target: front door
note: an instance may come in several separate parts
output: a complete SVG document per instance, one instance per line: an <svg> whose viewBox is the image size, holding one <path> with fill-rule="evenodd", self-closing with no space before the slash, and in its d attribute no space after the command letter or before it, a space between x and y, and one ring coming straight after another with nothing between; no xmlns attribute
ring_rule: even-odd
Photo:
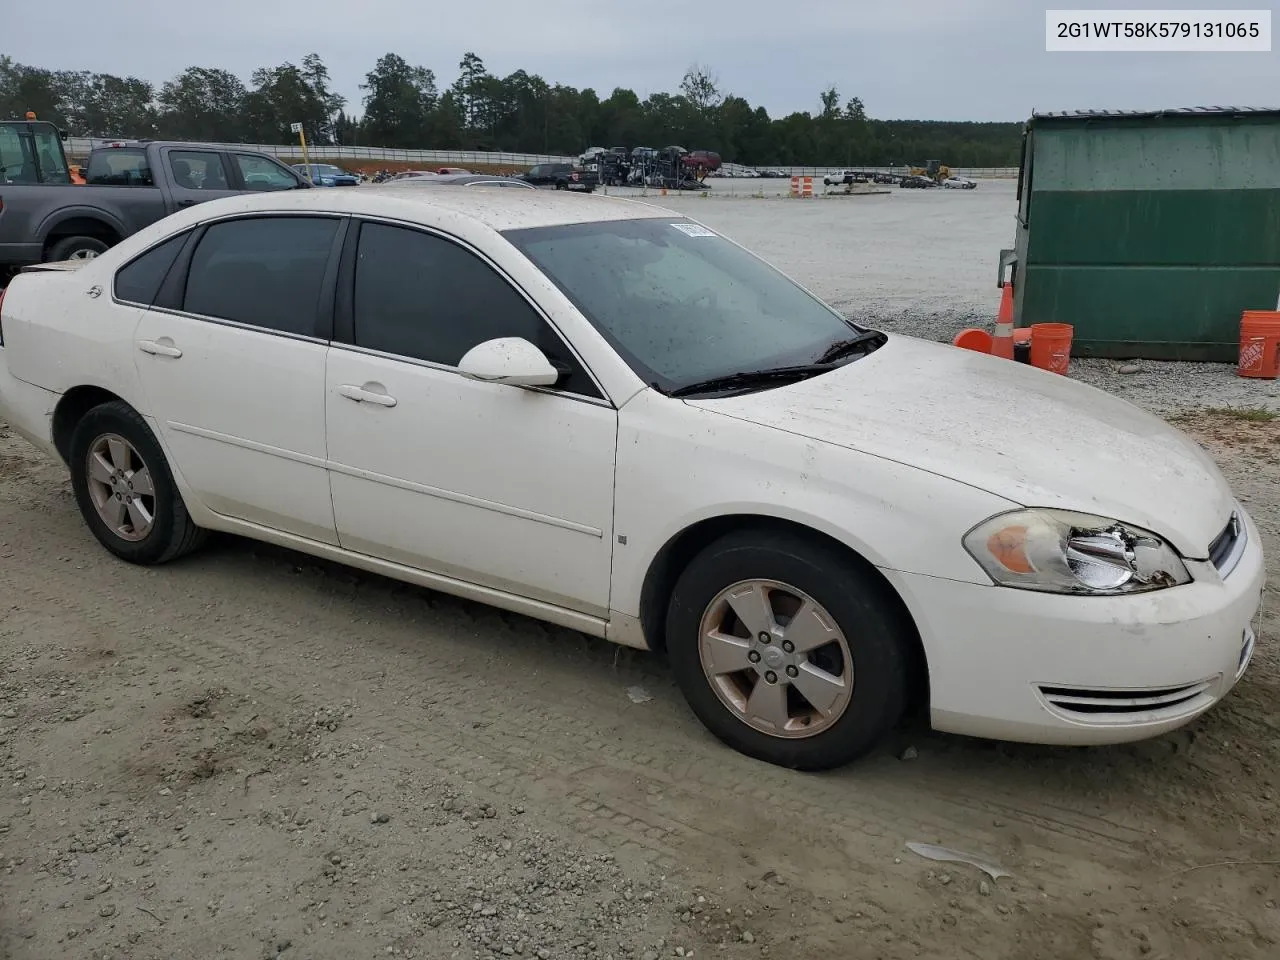
<svg viewBox="0 0 1280 960"><path fill-rule="evenodd" d="M338 332L350 345L333 344L327 370L328 451L335 522L343 548L597 616L607 613L611 566L617 412L538 311L504 276L467 248L441 236L406 227L370 222L361 226L353 261L339 295ZM524 336L567 371L556 389L528 389L466 379L455 364L474 344L505 336Z"/></svg>
<svg viewBox="0 0 1280 960"><path fill-rule="evenodd" d="M175 464L198 500L215 512L316 541L336 543L325 458L325 356L328 348L318 306L330 257L335 257L342 220L330 217L262 216L213 223L198 241L191 256L183 300L172 309L156 307L144 312L135 335L136 363L150 416L165 440Z"/></svg>

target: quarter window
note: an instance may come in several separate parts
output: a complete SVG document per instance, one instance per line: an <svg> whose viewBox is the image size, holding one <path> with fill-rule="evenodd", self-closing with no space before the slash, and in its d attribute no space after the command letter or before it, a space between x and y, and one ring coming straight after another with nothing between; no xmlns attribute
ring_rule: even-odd
<svg viewBox="0 0 1280 960"><path fill-rule="evenodd" d="M465 353L478 344L497 338L521 337L537 345L555 365L567 371L559 386L562 390L598 398L600 393L559 337L511 283L473 253L441 237L401 227L366 222L360 230L353 299L355 344L381 352L455 367Z"/></svg>
<svg viewBox="0 0 1280 960"><path fill-rule="evenodd" d="M183 233L159 244L133 260L116 273L114 283L114 292L117 299L147 306L152 305L167 274L182 248L189 234Z"/></svg>
<svg viewBox="0 0 1280 960"><path fill-rule="evenodd" d="M339 224L336 219L315 217L261 217L216 223L208 228L192 255L183 305L184 311L291 334L316 336L318 304L327 265Z"/></svg>

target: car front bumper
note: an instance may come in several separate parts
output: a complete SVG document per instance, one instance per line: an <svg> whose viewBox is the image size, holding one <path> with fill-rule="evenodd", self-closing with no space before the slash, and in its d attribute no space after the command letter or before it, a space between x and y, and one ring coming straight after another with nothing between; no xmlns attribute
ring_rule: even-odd
<svg viewBox="0 0 1280 960"><path fill-rule="evenodd" d="M1121 743L1155 736L1181 727L1220 701L1244 674L1257 642L1265 569L1258 529L1242 510L1248 541L1236 568L1223 580L1209 562L1188 562L1195 582L1151 593L1116 597L1063 596L886 571L915 618L928 659L931 721L936 730L998 740L1068 745Z"/></svg>

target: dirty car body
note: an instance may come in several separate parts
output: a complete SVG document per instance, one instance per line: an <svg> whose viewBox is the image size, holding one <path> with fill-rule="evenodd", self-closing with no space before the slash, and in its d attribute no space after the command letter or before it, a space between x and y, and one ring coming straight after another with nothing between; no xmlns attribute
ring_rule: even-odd
<svg viewBox="0 0 1280 960"><path fill-rule="evenodd" d="M848 762L880 744L915 696L923 698L936 729L998 739L1093 745L1153 736L1184 724L1226 696L1248 665L1265 569L1257 529L1205 452L1170 425L1107 393L1020 364L857 326L738 245L686 217L643 202L528 192L399 188L228 198L177 213L78 268L20 274L0 306L0 415L37 446L67 462L84 520L107 549L136 563L164 563L198 546L201 530L226 530L485 602L638 648L665 650L691 708L714 735L749 755L788 767L818 769Z"/></svg>

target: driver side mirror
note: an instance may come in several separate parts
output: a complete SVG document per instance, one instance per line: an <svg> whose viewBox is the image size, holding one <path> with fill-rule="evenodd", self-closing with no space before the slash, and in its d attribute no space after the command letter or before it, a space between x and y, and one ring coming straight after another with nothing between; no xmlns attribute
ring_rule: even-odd
<svg viewBox="0 0 1280 960"><path fill-rule="evenodd" d="M553 386L560 380L561 374L538 347L523 338L509 337L485 341L470 349L458 363L458 371L470 379L516 386Z"/></svg>

